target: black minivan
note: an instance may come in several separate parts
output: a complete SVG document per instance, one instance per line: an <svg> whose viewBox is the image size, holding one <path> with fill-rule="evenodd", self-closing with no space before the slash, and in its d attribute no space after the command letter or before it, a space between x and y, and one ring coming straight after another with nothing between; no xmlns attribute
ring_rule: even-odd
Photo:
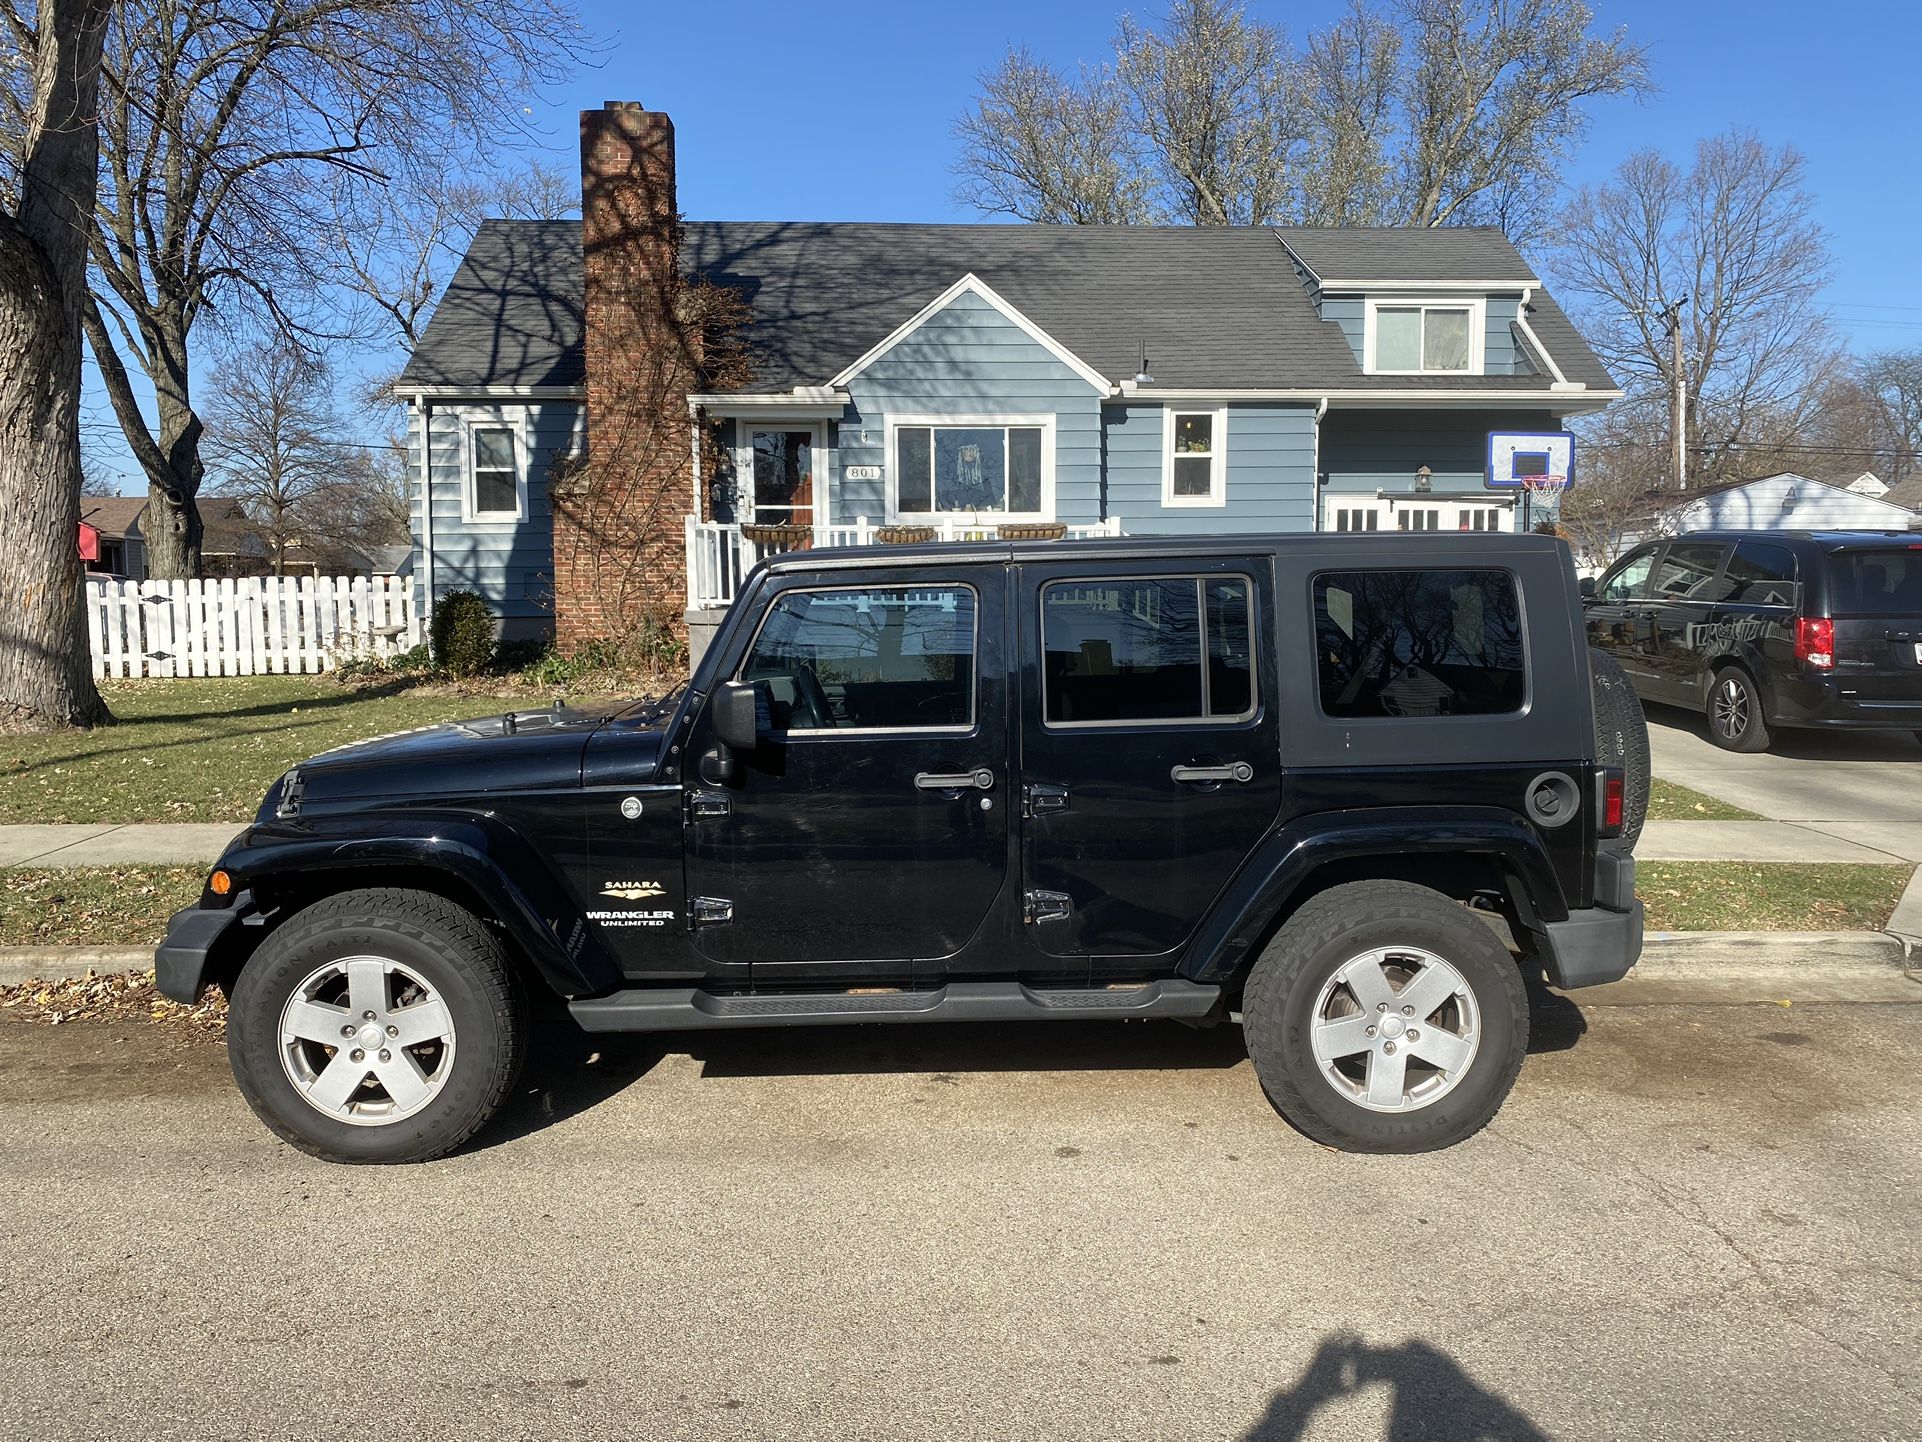
<svg viewBox="0 0 1922 1442"><path fill-rule="evenodd" d="M1698 531L1637 546L1598 579L1581 582L1589 643L1614 655L1643 699L1704 711L1711 740L1729 751L1764 751L1777 727L1900 728L1922 733L1922 533L1894 531Z"/></svg>

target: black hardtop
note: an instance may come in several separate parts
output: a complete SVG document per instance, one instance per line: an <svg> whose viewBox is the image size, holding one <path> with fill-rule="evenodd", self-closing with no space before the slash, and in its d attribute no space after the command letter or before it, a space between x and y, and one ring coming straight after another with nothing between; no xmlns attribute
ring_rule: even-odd
<svg viewBox="0 0 1922 1442"><path fill-rule="evenodd" d="M1550 535L1491 532L1395 532L1320 532L1111 537L1028 541L965 541L790 551L770 558L763 564L772 574L825 569L885 569L977 563L1050 562L1085 559L1100 562L1173 560L1192 561L1266 554L1311 558L1339 550L1344 565L1360 554L1371 564L1461 564L1477 557L1510 560L1567 550L1564 542Z"/></svg>

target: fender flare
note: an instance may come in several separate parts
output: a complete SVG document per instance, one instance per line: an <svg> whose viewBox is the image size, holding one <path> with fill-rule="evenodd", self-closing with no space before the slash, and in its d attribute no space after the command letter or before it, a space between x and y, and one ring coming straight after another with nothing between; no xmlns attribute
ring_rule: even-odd
<svg viewBox="0 0 1922 1442"><path fill-rule="evenodd" d="M617 986L621 974L613 959L589 937L579 907L540 854L516 832L489 817L463 813L420 811L254 824L234 840L217 864L259 900L261 886L281 877L348 870L382 871L399 865L425 868L447 875L483 899L512 942L558 994L581 996Z"/></svg>
<svg viewBox="0 0 1922 1442"><path fill-rule="evenodd" d="M1350 810L1295 818L1270 835L1236 874L1182 954L1177 974L1194 981L1221 984L1246 968L1274 921L1308 887L1314 872L1330 863L1368 857L1436 853L1492 856L1502 874L1504 887L1523 926L1540 934L1548 923L1567 919L1568 909L1548 852L1530 825L1512 812L1492 807L1394 807Z"/></svg>

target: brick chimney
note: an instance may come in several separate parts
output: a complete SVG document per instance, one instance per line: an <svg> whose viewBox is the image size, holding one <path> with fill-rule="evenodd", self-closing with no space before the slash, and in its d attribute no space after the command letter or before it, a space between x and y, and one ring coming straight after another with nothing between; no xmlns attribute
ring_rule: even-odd
<svg viewBox="0 0 1922 1442"><path fill-rule="evenodd" d="M678 323L677 209L674 128L667 114L647 111L638 102L611 102L580 114L586 409L584 462L552 485L556 640L564 651L598 639L629 641L645 628L660 627L685 636L686 566L683 517L692 507L691 430L686 401L700 374L700 337Z"/></svg>

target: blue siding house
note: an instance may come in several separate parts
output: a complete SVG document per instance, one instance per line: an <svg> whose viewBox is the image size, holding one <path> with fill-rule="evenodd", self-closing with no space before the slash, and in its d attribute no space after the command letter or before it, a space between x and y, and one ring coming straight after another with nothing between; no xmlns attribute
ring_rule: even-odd
<svg viewBox="0 0 1922 1442"><path fill-rule="evenodd" d="M1556 431L1620 392L1520 255L1496 229L1313 229L680 222L674 206L673 127L665 116L617 103L582 115L583 221L484 223L398 383L413 412L415 567L426 605L457 586L481 591L509 634L582 636L610 623L577 564L555 565L558 518L548 490L559 461L612 453L637 418L621 414L621 377L653 366L619 324L646 315L662 271L739 297L748 381L710 389L693 376L658 418L686 426L678 474L650 475L649 505L673 510L620 533L640 537L649 602L686 624L697 645L754 561L774 548L937 536L1515 528L1517 498L1483 483L1490 431Z"/></svg>

